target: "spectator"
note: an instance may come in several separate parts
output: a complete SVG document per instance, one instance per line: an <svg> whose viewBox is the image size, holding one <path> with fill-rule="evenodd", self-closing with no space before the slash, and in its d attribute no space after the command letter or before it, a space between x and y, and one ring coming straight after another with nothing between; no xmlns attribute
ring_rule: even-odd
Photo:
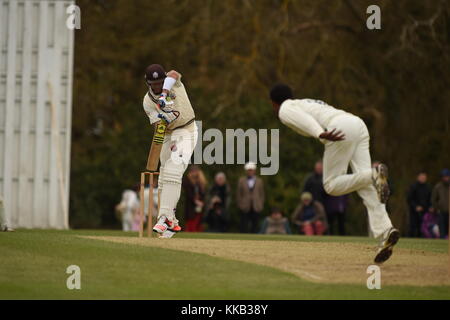
<svg viewBox="0 0 450 320"><path fill-rule="evenodd" d="M421 228L422 233L425 238L440 238L439 221L439 217L437 213L433 210L433 211L426 212L423 217Z"/></svg>
<svg viewBox="0 0 450 320"><path fill-rule="evenodd" d="M450 173L450 169L444 169L441 173L441 181L434 186L432 193L432 203L433 209L437 211L439 219L439 224L440 234L441 238L448 238L449 222L449 195Z"/></svg>
<svg viewBox="0 0 450 320"><path fill-rule="evenodd" d="M427 183L427 174L424 172L420 172L417 177L417 180L411 185L407 195L407 199L409 210L409 237L420 237L421 233L422 221L424 214L428 212L431 206L431 187Z"/></svg>
<svg viewBox="0 0 450 320"><path fill-rule="evenodd" d="M245 166L246 176L240 178L238 183L237 192L237 203L240 210L241 220L240 232L246 233L250 230L251 233L256 233L258 230L258 225L261 213L264 207L265 196L264 189L264 185L262 179L256 176L256 164L252 162L248 162Z"/></svg>
<svg viewBox="0 0 450 320"><path fill-rule="evenodd" d="M327 217L328 225L328 233L331 235L336 234L333 229L336 221L337 223L337 233L342 236L345 235L346 210L348 202L348 195L336 196L326 195L325 200L325 209Z"/></svg>
<svg viewBox="0 0 450 320"><path fill-rule="evenodd" d="M227 183L225 174L222 172L220 172L215 175L214 181L214 185L209 189L208 196L209 200L206 221L208 225L208 230L212 232L226 232L227 227L228 223L228 211L231 200L230 186Z"/></svg>
<svg viewBox="0 0 450 320"><path fill-rule="evenodd" d="M139 214L139 201L136 192L132 190L128 189L122 193L122 198L120 203L116 205L115 209L119 219L122 223L122 231L133 231L133 225L137 215Z"/></svg>
<svg viewBox="0 0 450 320"><path fill-rule="evenodd" d="M327 223L325 211L323 206L319 201L314 201L311 193L307 192L303 192L301 195L301 203L297 207L294 212L292 216L292 222L299 227L300 233L307 235L323 235L327 228Z"/></svg>
<svg viewBox="0 0 450 320"><path fill-rule="evenodd" d="M290 234L292 233L290 228L288 219L284 216L279 208L272 208L270 216L265 218L262 226L260 232L262 234Z"/></svg>
<svg viewBox="0 0 450 320"><path fill-rule="evenodd" d="M11 232L15 230L7 226L6 219L4 209L4 205L3 198L0 194L0 232Z"/></svg>
<svg viewBox="0 0 450 320"><path fill-rule="evenodd" d="M183 188L185 192L185 223L187 232L199 232L203 231L201 224L205 207L206 186L207 184L206 180L202 171L198 166L193 165L189 169L187 174L183 180Z"/></svg>
<svg viewBox="0 0 450 320"><path fill-rule="evenodd" d="M303 192L308 192L312 194L314 200L324 205L324 201L326 194L323 185L323 165L321 159L315 163L314 172L312 173L306 178L303 190Z"/></svg>
<svg viewBox="0 0 450 320"><path fill-rule="evenodd" d="M218 196L214 196L211 200L210 206L207 212L207 215L205 221L208 225L208 231L213 232L226 232L227 225L228 221L225 211L222 206L220 198Z"/></svg>

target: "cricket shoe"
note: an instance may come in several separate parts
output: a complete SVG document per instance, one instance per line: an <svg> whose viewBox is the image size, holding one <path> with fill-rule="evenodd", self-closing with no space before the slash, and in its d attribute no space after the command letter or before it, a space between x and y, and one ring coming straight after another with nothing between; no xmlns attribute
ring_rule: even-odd
<svg viewBox="0 0 450 320"><path fill-rule="evenodd" d="M372 180L377 192L379 199L380 203L386 204L390 194L390 191L388 183L388 169L386 165L384 164L379 164L378 166L373 169Z"/></svg>
<svg viewBox="0 0 450 320"><path fill-rule="evenodd" d="M392 254L393 252L393 248L398 241L400 237L400 231L392 227L388 230L387 235L381 243L380 247L374 260L375 263L380 264L388 260Z"/></svg>
<svg viewBox="0 0 450 320"><path fill-rule="evenodd" d="M169 219L164 216L161 216L158 221L153 228L153 231L158 233L161 235L167 231L174 233L181 231L181 227L178 224L178 220L174 219L174 221L170 221Z"/></svg>
<svg viewBox="0 0 450 320"><path fill-rule="evenodd" d="M161 216L158 220L156 224L155 224L153 228L153 232L155 232L159 234L163 234L164 232L168 230L168 223L167 225L168 220L165 216Z"/></svg>
<svg viewBox="0 0 450 320"><path fill-rule="evenodd" d="M178 221L167 221L168 225L168 231L170 231L176 233L181 231L181 227L179 226Z"/></svg>

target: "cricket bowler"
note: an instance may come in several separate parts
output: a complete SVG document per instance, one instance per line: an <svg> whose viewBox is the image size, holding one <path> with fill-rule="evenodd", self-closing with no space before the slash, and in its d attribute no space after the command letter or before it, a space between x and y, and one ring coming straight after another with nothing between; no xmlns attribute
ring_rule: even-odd
<svg viewBox="0 0 450 320"><path fill-rule="evenodd" d="M188 165L197 141L198 132L195 120L195 114L181 79L181 75L175 71L166 72L162 66L157 64L152 64L145 69L145 80L149 91L144 95L143 106L151 124L157 126L162 123L167 127L159 157L160 163L160 171L158 181L159 208L157 222L152 230L162 237L170 238L174 233L182 230L175 215L176 207L180 197L182 177Z"/></svg>
<svg viewBox="0 0 450 320"><path fill-rule="evenodd" d="M370 228L375 238L380 239L381 243L375 258L375 263L384 263L392 254L394 245L398 242L400 235L399 231L393 227L387 212L385 204L390 193L387 181L388 171L386 164L381 164L372 169L369 148L369 132L363 120L350 113L333 107L320 100L304 99L294 99L291 88L283 84L277 84L270 90L270 97L274 111L282 123L301 135L318 139L324 144L323 167L323 178L324 188L327 193L334 196L339 196L356 191L363 200L368 212ZM347 173L349 164L352 170L351 174Z"/></svg>

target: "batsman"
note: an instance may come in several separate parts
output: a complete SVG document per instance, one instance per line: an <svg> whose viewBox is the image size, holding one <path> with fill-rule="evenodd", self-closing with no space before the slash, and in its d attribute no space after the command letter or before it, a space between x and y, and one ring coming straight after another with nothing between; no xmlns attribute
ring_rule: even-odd
<svg viewBox="0 0 450 320"><path fill-rule="evenodd" d="M155 132L147 164L147 170L155 172L158 168L158 162L160 161L158 184L158 214L157 221L152 230L162 237L170 237L181 229L175 215L176 207L180 197L182 177L188 165L197 141L198 134L194 111L191 104L184 86L181 80L181 74L173 70L166 73L163 67L158 64L152 64L145 69L145 80L149 90L145 95L143 101L143 107L149 119L151 124L155 126Z"/></svg>

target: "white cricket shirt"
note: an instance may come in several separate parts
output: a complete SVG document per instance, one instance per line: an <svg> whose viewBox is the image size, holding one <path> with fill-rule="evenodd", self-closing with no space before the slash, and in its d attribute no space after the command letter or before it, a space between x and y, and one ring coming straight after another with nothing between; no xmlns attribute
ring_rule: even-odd
<svg viewBox="0 0 450 320"><path fill-rule="evenodd" d="M281 122L303 136L319 138L319 135L324 132L331 120L337 116L346 114L351 115L351 114L342 110L333 107L320 100L306 99L288 99L281 104L278 116Z"/></svg>

